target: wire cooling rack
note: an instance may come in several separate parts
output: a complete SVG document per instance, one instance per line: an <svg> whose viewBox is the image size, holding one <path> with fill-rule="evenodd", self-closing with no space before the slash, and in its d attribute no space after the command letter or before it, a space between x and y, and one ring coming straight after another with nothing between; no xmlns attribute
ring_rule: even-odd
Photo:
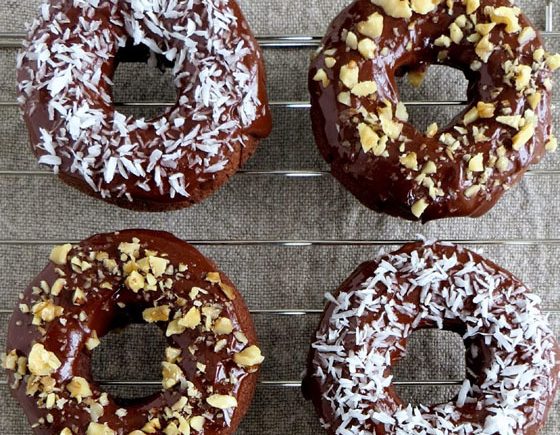
<svg viewBox="0 0 560 435"><path fill-rule="evenodd" d="M261 239L242 238L236 239L209 239L189 240L194 246L211 247L259 248L282 249L316 247L354 249L382 246L397 246L411 241L414 239L351 239L347 238L329 239ZM446 238L451 242L478 247L500 247L504 249L530 249L536 247L560 248L560 238L524 236L516 238ZM279 309L250 309L257 323L265 325L277 319L311 319L309 323L312 328L307 331L310 336L322 310L320 306L315 308ZM304 183L306 179L316 179L328 176L328 171L324 169L253 169L240 170L239 176L266 178L279 180L296 179ZM257 37L262 48L278 50L316 48L321 40L321 36L297 35L273 35ZM10 237L1 228L0 239L0 249L11 248L47 248L51 245L70 242L76 244L79 240ZM417 388L426 387L452 387L461 385L463 379L415 379L413 380L398 380L394 383L401 387ZM8 167L0 167L0 180L8 178L18 178L31 179L54 177L52 173L42 169L19 169ZM554 31L554 4L552 0L548 0L544 7L544 27L542 34L548 44L560 42L560 32ZM461 100L448 100L417 99L404 102L409 108L430 109L460 107L466 103ZM98 381L101 385L117 387L157 387L162 382L158 379L131 379L103 379ZM260 388L291 390L297 391L302 384L296 377L292 379L265 379L260 381ZM173 105L174 102L162 100L137 102L133 101L119 101L114 104L118 107L129 108L161 108ZM310 106L309 101L287 101L276 100L271 102L272 107L279 110L300 111L305 115ZM20 33L0 33L0 50L11 50L19 48L25 35ZM538 177L560 176L560 168L536 168L529 171L526 176L531 179ZM560 300L550 304L544 303L544 311L551 316L560 316ZM6 324L12 311L11 306L0 306L0 318ZM16 108L17 104L15 100L0 100L0 109ZM6 381L0 378L1 395L8 395ZM552 413L555 425L559 425L560 416L557 407ZM316 433L317 427L313 426L305 433ZM11 206L5 203L6 199L2 199L2 208L6 209ZM292 427L292 433L303 433L299 425L297 431ZM26 283L21 281L21 290ZM249 433L260 433L254 430ZM331 289L320 289L326 291Z"/></svg>

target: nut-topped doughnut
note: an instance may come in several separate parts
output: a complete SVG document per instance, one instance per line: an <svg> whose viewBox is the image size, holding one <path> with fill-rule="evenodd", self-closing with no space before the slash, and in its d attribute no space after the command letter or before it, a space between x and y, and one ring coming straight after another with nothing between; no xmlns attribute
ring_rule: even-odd
<svg viewBox="0 0 560 435"><path fill-rule="evenodd" d="M22 295L9 325L5 366L8 370L8 383L15 398L20 402L36 434L136 435L158 433L174 435L191 433L232 434L250 405L255 388L258 369L263 360L250 316L241 296L227 277L210 261L191 246L167 233L143 230L130 230L94 236L75 246L69 244L55 247L50 256L50 262ZM147 398L128 402L105 393L91 376L91 352L115 324L122 324L123 319L156 324L167 337L168 345L162 358L162 391Z"/></svg>
<svg viewBox="0 0 560 435"><path fill-rule="evenodd" d="M262 54L235 0L168 0L153 2L126 0L56 0L42 5L40 17L31 25L28 38L18 60L19 103L29 130L31 143L40 164L48 166L66 182L90 194L127 208L154 211L182 208L201 201L221 186L253 154L259 139L269 135L271 124L265 86L265 75ZM112 94L112 78L120 60L146 60L150 53L162 63L171 64L178 101L161 115L149 120L127 116L115 109Z"/></svg>
<svg viewBox="0 0 560 435"><path fill-rule="evenodd" d="M365 205L371 209L412 220L426 221L453 216L479 216L488 211L505 192L522 177L529 165L539 161L546 150L556 150L556 140L551 131L551 72L560 66L560 55L549 55L544 51L539 33L517 7L512 6L507 0L356 0L333 21L311 66L309 80L312 108L311 114L316 141L334 176ZM411 81L418 85L430 64L444 65L461 70L469 82L467 107L442 129L432 123L424 133L409 124L406 107L400 100L395 77L408 73Z"/></svg>
<svg viewBox="0 0 560 435"><path fill-rule="evenodd" d="M312 345L304 391L312 399L325 427L332 434L382 434L535 435L544 424L560 381L560 348L539 307L540 298L531 292L515 277L495 264L466 249L445 243L425 244L421 242L407 245L397 251L361 265L333 295L326 295L329 301ZM461 335L466 347L466 377L456 397L447 403L414 407L402 402L393 385L392 366L403 356L409 336L417 329L436 328L453 331Z"/></svg>

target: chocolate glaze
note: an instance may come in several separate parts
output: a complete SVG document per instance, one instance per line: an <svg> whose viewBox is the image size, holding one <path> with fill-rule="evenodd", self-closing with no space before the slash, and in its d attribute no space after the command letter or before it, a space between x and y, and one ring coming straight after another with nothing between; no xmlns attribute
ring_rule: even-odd
<svg viewBox="0 0 560 435"><path fill-rule="evenodd" d="M542 99L534 111L538 121L534 135L520 151L511 150L512 138L517 131L497 122L495 118L481 119L469 125L467 135L459 135L454 128L461 127L464 115L480 101L496 103L496 116L504 105L510 105L513 114L522 114L530 107L527 97L505 82L503 64L509 60L532 66L534 52L543 46L538 30L534 39L521 45L518 41L519 33L507 33L502 25L497 25L490 34L490 40L497 46L487 63L482 62L479 71L471 69L472 62L481 60L475 52L475 44L467 41L468 32L464 29L464 37L459 44L451 43L449 48L434 45L441 35L449 35L449 25L467 12L463 1L453 1L451 12L447 5L451 2L441 2L435 10L425 15L414 13L409 20L391 17L372 1L356 0L339 14L329 27L322 42L322 47L310 66L309 85L312 106L311 115L316 142L323 157L331 166L332 174L366 206L376 211L413 220L427 221L440 218L464 216L477 217L487 212L511 186L518 182L531 164L537 163L544 153L545 143L551 135L550 93L544 84L551 76L546 66L533 73L534 89L542 93ZM425 70L432 63L460 69L469 82L467 107L432 139L404 121L401 138L388 141L386 158L363 152L357 130L358 109L362 107L374 115L387 99L395 107L399 100L399 93L395 78L411 71ZM466 156L483 153L485 163L502 144L506 147L510 165L504 173L493 169L482 191L469 198L463 191L473 183L468 179ZM348 49L343 36L348 29L363 38L355 26L375 12L382 14L384 23L382 35L374 40L378 48L374 59L367 60L356 50ZM340 68L353 60L360 66L359 81L374 80L377 84L377 93L372 98L352 96L351 108L337 101L339 92L348 91L339 80ZM421 169L423 161L430 160L437 163L438 169L432 180L444 190L441 196L429 199L428 190L413 179L421 172L406 170L399 161L402 138L406 138L406 152L415 151ZM450 159L446 157L444 144L439 140L441 133L450 133L465 141ZM484 0L474 15L480 24L490 20L484 11L485 7L512 6L507 0ZM411 212L411 206L421 198L428 198L428 206L420 219ZM475 126L487 129L488 140L476 142L471 129ZM330 83L326 88L314 77L321 68L325 71ZM325 51L336 50L335 54L327 54L337 60L331 69L325 65ZM521 13L518 18L521 28L534 27ZM438 60L438 54L448 53ZM507 43L511 48L511 52L505 49Z"/></svg>
<svg viewBox="0 0 560 435"><path fill-rule="evenodd" d="M8 353L15 350L18 356L28 356L34 343L41 343L58 357L62 365L52 376L60 389L59 396L70 400L61 408L46 409L38 403L38 394L30 395L26 393L26 385L33 376L28 371L23 380L12 371L8 371L8 381L13 395L20 403L37 435L59 434L63 428L71 428L73 434L84 434L91 420L87 405L81 404L70 397L64 386L76 376L87 379L93 393L92 399L98 399L103 391L91 376L91 351L84 346L95 330L100 339L115 326L134 318L141 320L143 309L169 304L172 316L177 309L186 312L194 305L189 295L193 287L203 288L208 294L199 293L195 300L205 304L217 304L221 308L220 317L231 319L234 333L218 337L227 339L226 347L214 352L214 345L218 339L212 332L190 329L167 338L168 345L183 350L178 364L187 380L193 383L202 394L202 399L193 403L192 415L208 415L202 433L209 434L232 434L250 405L256 384L257 371L239 367L232 359L233 354L256 343L256 333L248 310L241 296L227 277L220 272L221 282L232 289L234 300L228 298L219 285L210 283L206 278L208 273L217 272L216 265L191 246L168 233L148 230L129 230L121 232L96 235L73 247L68 256L67 265L58 266L51 262L34 280L25 291L20 303L32 307L37 302L50 296L33 292L44 281L50 285L63 274L56 269L62 270L68 283L59 295L50 298L55 304L64 308L63 314L53 321L37 326L32 325L33 314L23 312L16 307L9 325L7 344ZM120 258L119 243L130 242L135 238L140 240L141 252L148 249L169 260L176 273L180 264L187 266L185 272L174 276L171 290L140 291L136 293L123 284L124 277L108 272L101 262L88 260L93 267L80 274L74 272L70 263L72 257L88 258L89 253L103 251L116 260L120 272L124 263ZM179 384L147 398L130 401L109 397L98 423L105 423L119 435L141 429L150 419L160 417L162 434L166 424L162 414L188 392ZM238 407L224 411L227 416L207 404L208 388L216 394L234 395L237 399ZM78 305L73 303L72 297L77 287L85 291L85 303ZM242 343L235 335L238 331L245 335L248 343ZM164 334L169 322L156 322ZM120 408L126 409L126 415L118 417L115 412ZM110 282L112 289L100 288L101 282ZM197 368L197 363L206 364L203 374ZM192 356L188 349L196 343L197 349ZM237 379L232 385L227 381L230 375ZM88 319L82 320L78 317L83 311ZM46 423L48 413L52 415L52 423ZM163 279L171 277L164 274Z"/></svg>
<svg viewBox="0 0 560 435"><path fill-rule="evenodd" d="M507 307L512 309L511 313L505 316L505 321L510 322L519 312L515 304L522 304L525 298L529 299L528 290L515 276L492 262L469 250L448 244L425 245L420 242L406 245L397 251L360 265L341 285L332 295L335 301L342 292L350 294L363 288L368 278L376 276L376 271L385 263L394 264L392 258L417 252L419 259L426 259L427 267L433 267L432 258L451 258L457 256L457 265L447 272L448 276L442 283L432 284L430 304L447 306L438 291L446 287L451 288L455 273L460 271L470 263L480 264L494 276L499 276L503 280L493 294L498 295L504 292L511 292L511 288L520 289L520 294L511 305L502 298L491 307L491 315ZM395 331L395 322L410 328L403 338L395 337L389 354L390 362L385 377L391 376L391 367L404 356L409 334L421 329L440 329L452 331L464 337L468 326L453 315L443 320L441 327L432 319L424 318L414 325L415 316L426 306L426 294L421 295L422 287L417 287L402 297L388 293L382 279L373 288L373 301L387 296L396 316L394 323L387 320L387 326L378 332ZM542 392L538 402L531 400L523 408L526 421L515 435L536 435L545 423L560 382L560 347L547 325L543 314L540 324L534 326L545 329L541 339L548 344L543 357L553 364L547 377L540 371L534 376L536 383L532 386ZM340 388L327 374L321 359L321 352L313 346L309 352L307 373L302 386L304 396L312 401L329 434L335 434L341 422L334 414L332 392ZM496 349L485 343L484 336L465 338L466 378L473 385L481 385L490 379L486 372L495 358ZM391 383L384 390L385 398L371 401L370 411L386 412L390 415L407 406ZM486 408L480 408L481 397L456 409L460 416L458 423L472 423L482 428L490 413ZM347 331L354 331L383 318L385 313L374 313L366 311L361 317L355 317L355 311L348 319ZM372 418L363 422L353 421L344 426L384 435L395 433ZM319 337L331 330L331 322L336 303L328 302L312 341L316 343ZM387 273L393 290L410 283L417 275L413 272L403 273L399 270L394 273ZM512 357L515 363L532 365L534 361L526 361L524 345L516 345ZM474 301L476 293L465 299L464 311L479 315L480 305ZM344 343L346 349L357 353L359 348L355 342L355 334L349 332ZM353 379L343 361L335 364L348 378ZM407 304L413 307L412 315L406 315L397 310ZM439 403L421 410L422 414L433 414ZM326 383L317 375L319 368L326 374ZM351 304L350 311L358 308L356 297ZM455 422L452 415L448 415L450 421ZM530 347L534 344L527 342L525 346ZM456 396L450 403L456 402ZM494 333L487 331L491 337ZM424 255L428 249L430 254Z"/></svg>
<svg viewBox="0 0 560 435"><path fill-rule="evenodd" d="M209 154L191 145L183 150L170 173L183 174L188 197L177 194L171 198L169 180L163 175L161 183L156 182L153 172L149 178L129 173L126 178L118 171L109 183L101 175L94 176L95 190L73 167L76 163L75 154L68 149L81 150L81 144L68 134L55 137L55 146L69 148L62 151L57 147L56 153L63 160L57 169L63 181L94 197L98 197L122 207L144 211L163 211L187 207L203 200L224 184L253 154L260 140L271 132L271 119L265 85L265 69L261 51L236 1L229 0L213 6L221 11L230 10L236 18L236 26L231 25L231 37L243 41L250 50L239 62L255 77L257 100L253 122L242 123L240 115L230 108L227 116L238 123L236 130L215 131L215 139L223 144L218 155ZM63 31L76 29L75 23L81 18L99 21L101 29L109 32L113 45L101 67L102 77L96 92L87 91L83 98L73 97L78 105L86 102L93 108L103 113L104 122L111 125L115 110L112 100L112 85L110 81L120 61L144 62L151 55L144 45L134 46L133 38L122 24L121 11L130 12L130 1L103 0L93 15L70 0L56 0L49 5L51 17L68 17L59 20ZM49 114L49 105L54 99L38 77L41 70L33 53L39 41L49 47L60 37L49 29L52 21L42 19L34 24L27 47L21 56L18 68L19 89L22 112L29 131L30 140L37 158L45 155L41 132L45 130L56 135L61 128L67 127L69 120L57 112ZM143 159L145 171L150 154L157 148L166 154L166 147L153 125L167 119L171 125L176 117L186 118L181 127L172 127L165 138L166 142L175 141L197 128L211 126L212 110L211 106L205 120L194 120L191 106L197 71L186 61L176 75L178 102L162 114L148 121L148 127L130 132L130 143L141 145L128 156L128 160ZM193 10L187 11L180 5L177 18L161 20L162 24L170 32L177 25L184 26L192 13L206 19L204 2L194 2ZM182 50L180 37L167 42L143 23L139 27L161 48ZM198 159L208 159L208 166L220 161L228 161L220 171L210 173L192 164ZM99 56L99 50L90 46L77 35L63 44L77 44L90 56ZM202 57L207 56L207 40L194 36L197 52ZM160 66L172 66L176 64L159 53L156 57ZM107 138L115 147L119 146L120 136L116 133ZM125 48L116 47L116 38L128 41ZM147 183L150 190L140 187L139 183ZM66 65L57 65L58 72L63 71ZM98 169L107 164L106 160L98 163ZM179 100L181 96L187 96L187 104ZM24 86L31 81L33 86Z"/></svg>

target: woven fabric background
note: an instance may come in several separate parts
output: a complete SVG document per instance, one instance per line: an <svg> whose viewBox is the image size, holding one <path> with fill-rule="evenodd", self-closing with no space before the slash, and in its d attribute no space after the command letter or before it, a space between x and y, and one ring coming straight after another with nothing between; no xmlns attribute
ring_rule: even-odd
<svg viewBox="0 0 560 435"><path fill-rule="evenodd" d="M483 218L434 222L423 226L372 213L359 204L329 176L318 178L286 178L267 176L237 175L228 185L204 203L191 209L161 214L142 214L119 209L70 189L51 176L0 175L0 310L0 348L4 346L9 311L16 303L18 294L45 264L50 247L38 244L9 244L4 242L20 240L77 240L98 232L138 227L168 230L187 240L336 240L341 239L388 240L385 251L399 246L391 241L414 239L418 233L441 239L535 240L524 244L499 244L483 249L486 255L512 271L543 298L543 307L552 311L549 318L557 336L560 332L560 256L560 228L559 174L530 175ZM380 248L369 246L201 246L234 281L252 309L322 309L324 292L333 290L361 262L374 257ZM157 329L137 325L109 335L95 353L95 379L159 380L164 341ZM319 318L315 315L292 317L259 314L254 317L266 359L262 372L262 380L298 380L302 375L311 335ZM241 4L256 35L291 34L322 35L328 23L349 0L241 0ZM326 169L313 143L307 110L275 108L273 134L262 145L246 169L261 170L296 169ZM319 434L323 432L310 405L303 399L298 388L259 387L252 407L238 434ZM409 355L396 369L397 381L462 379L464 370L461 338L450 333L431 331L415 333L409 345ZM307 100L306 82L308 61L312 48L265 49L270 100ZM145 66L122 65L116 73L115 99L119 101L173 100L174 94L170 76ZM14 107L0 107L0 170L28 170L37 168L28 145L27 134ZM412 90L402 81L402 100L463 100L467 82L457 72L433 66L424 85L420 90ZM39 0L1 0L0 5L0 32L21 32L38 11ZM31 434L30 427L4 384L0 388L0 434L7 435ZM0 101L15 101L15 50L0 50ZM402 395L413 402L432 403L451 398L457 389L450 387L400 387ZM412 121L422 128L434 120L443 125L457 108L411 108ZM545 0L523 0L520 5L539 28L544 28ZM108 390L124 397L144 396L152 387L136 387L112 387ZM560 434L560 406L557 401L543 434ZM547 157L538 169L560 169L560 158L556 155ZM547 49L560 50L560 37L546 37ZM134 109L125 113L148 115L153 111ZM560 10L552 24L560 32ZM560 127L560 109L555 115L555 124Z"/></svg>

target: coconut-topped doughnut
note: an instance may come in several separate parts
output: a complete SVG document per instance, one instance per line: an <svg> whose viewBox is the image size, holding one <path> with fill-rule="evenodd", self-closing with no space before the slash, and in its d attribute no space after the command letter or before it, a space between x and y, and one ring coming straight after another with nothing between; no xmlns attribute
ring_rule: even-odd
<svg viewBox="0 0 560 435"><path fill-rule="evenodd" d="M507 0L356 0L333 21L310 68L311 113L316 141L334 176L365 205L371 209L412 220L424 221L453 216L479 216L488 211L505 192L522 177L529 165L539 161L546 150L556 150L556 141L551 131L551 71L560 67L560 55L549 55L544 51L539 33L517 7L512 6ZM409 122L406 108L400 100L395 77L408 73L411 80L418 85L430 64L444 65L461 70L469 82L467 106L445 127L430 124L426 132L419 131Z"/></svg>
<svg viewBox="0 0 560 435"><path fill-rule="evenodd" d="M19 103L29 130L31 143L40 164L48 166L66 182L90 194L128 208L152 211L181 208L199 202L220 187L253 154L259 138L269 135L271 124L265 87L265 77L262 54L235 0L166 0L154 2L127 0L56 0L42 5L40 17L31 25L28 38L18 60ZM171 66L177 91L177 102L160 115L150 120L125 115L114 108L111 81L120 59L146 60L146 51Z"/></svg>
<svg viewBox="0 0 560 435"><path fill-rule="evenodd" d="M312 399L325 427L330 434L382 434L535 435L544 424L560 381L560 348L539 307L540 298L531 292L515 277L495 264L466 249L443 243L430 244L417 243L408 245L397 251L361 265L333 295L326 295L329 301L312 345L304 391ZM393 387L392 366L404 355L408 338L417 329L435 328L453 331L461 335L466 347L466 377L457 396L447 403L414 407L403 402Z"/></svg>
<svg viewBox="0 0 560 435"><path fill-rule="evenodd" d="M256 344L256 334L248 311L241 296L227 277L210 261L191 246L167 233L141 230L129 230L124 232L97 235L75 246L65 245L55 247L50 256L50 262L23 293L9 324L5 365L8 370L8 384L14 396L20 403L36 434L138 435L156 433L175 435L193 433L216 434L232 434L250 405L256 384L257 372L263 358ZM91 365L92 352L109 331L130 321L152 323L158 326L167 338L168 345L162 358L162 391L149 397L130 401L107 394L92 378Z"/></svg>

